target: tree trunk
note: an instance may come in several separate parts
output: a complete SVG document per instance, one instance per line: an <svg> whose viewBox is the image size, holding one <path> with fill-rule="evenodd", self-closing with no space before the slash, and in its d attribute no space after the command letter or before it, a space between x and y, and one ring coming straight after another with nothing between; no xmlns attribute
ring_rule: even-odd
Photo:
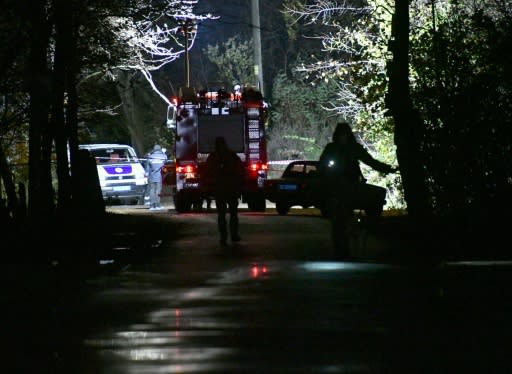
<svg viewBox="0 0 512 374"><path fill-rule="evenodd" d="M68 98L67 109L67 125L71 166L71 182L72 188L73 206L82 212L88 213L97 210L99 204L92 204L85 201L82 195L84 194L84 187L82 181L85 176L95 177L94 180L99 189L99 182L95 162L92 158L92 163L93 167L85 170L84 162L79 155L78 124L78 105L77 79L79 72L80 61L77 57L77 46L78 45L76 24L69 33L69 50L72 57L69 60L66 73ZM88 180L88 185L93 184L92 181ZM91 195L94 191L85 191ZM101 189L100 192L101 203L103 203L101 196ZM102 204L99 210L104 209Z"/></svg>
<svg viewBox="0 0 512 374"><path fill-rule="evenodd" d="M55 145L57 157L57 175L58 185L57 198L59 211L65 211L69 209L71 193L70 191L69 172L67 157L67 139L65 127L64 102L65 98L66 72L66 64L68 63L69 55L68 45L67 41L69 29L66 24L71 16L65 12L63 1L55 1L55 10L56 38L53 71L52 98L51 127L55 135Z"/></svg>
<svg viewBox="0 0 512 374"><path fill-rule="evenodd" d="M18 208L18 202L13 176L10 170L9 165L2 147L0 143L0 176L3 182L7 197L6 201L8 205L5 207L10 218L15 219L14 215ZM0 207L1 210L4 207Z"/></svg>
<svg viewBox="0 0 512 374"><path fill-rule="evenodd" d="M144 123L144 119L140 117L137 108L136 86L138 82L135 74L139 74L141 73L121 70L117 72L118 85L117 83L117 89L122 102L122 108L126 121L126 125L130 135L132 145L139 156L145 154L143 138L144 140L144 132L142 126Z"/></svg>
<svg viewBox="0 0 512 374"><path fill-rule="evenodd" d="M48 106L49 80L47 65L47 56L48 34L44 2L27 2L29 28L31 37L28 71L30 102L29 147L29 193L28 208L29 218L36 228L42 217L48 217L50 210L49 202L52 198L47 185L47 178L42 178L49 165L43 165L43 156L42 152L43 140L43 134L48 124Z"/></svg>
<svg viewBox="0 0 512 374"><path fill-rule="evenodd" d="M409 215L420 220L426 219L430 214L430 208L426 188L424 165L420 148L421 135L425 127L418 113L413 106L410 94L409 83L409 9L408 0L395 0L395 12L392 19L392 35L389 48L393 55L393 59L388 65L388 71L389 83L386 104L394 119L395 127L394 137L397 150L397 158L400 168L405 198Z"/></svg>

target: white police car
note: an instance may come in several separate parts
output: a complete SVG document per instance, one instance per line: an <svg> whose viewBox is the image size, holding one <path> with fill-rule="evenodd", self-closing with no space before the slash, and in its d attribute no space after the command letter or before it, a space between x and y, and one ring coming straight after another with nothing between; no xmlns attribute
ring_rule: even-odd
<svg viewBox="0 0 512 374"><path fill-rule="evenodd" d="M107 204L111 204L115 202L143 204L147 185L147 180L144 167L138 158L135 151L131 146L122 144L81 144L78 149L84 149L89 151L96 161L98 175L102 192L103 198Z"/></svg>

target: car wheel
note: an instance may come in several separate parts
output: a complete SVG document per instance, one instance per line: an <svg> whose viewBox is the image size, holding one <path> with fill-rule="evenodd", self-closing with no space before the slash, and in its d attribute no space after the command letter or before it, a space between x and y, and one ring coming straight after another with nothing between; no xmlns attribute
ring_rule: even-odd
<svg viewBox="0 0 512 374"><path fill-rule="evenodd" d="M279 215L285 215L289 212L290 206L287 204L283 202L276 202L276 209Z"/></svg>

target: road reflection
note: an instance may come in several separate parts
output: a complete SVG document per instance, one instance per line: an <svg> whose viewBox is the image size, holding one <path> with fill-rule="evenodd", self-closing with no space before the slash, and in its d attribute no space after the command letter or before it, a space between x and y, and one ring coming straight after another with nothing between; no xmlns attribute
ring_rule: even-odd
<svg viewBox="0 0 512 374"><path fill-rule="evenodd" d="M236 318L247 310L248 305L261 302L258 296L251 292L246 292L254 280L260 281L269 275L269 267L264 264L251 263L216 273L214 277L205 281L206 286L201 286L176 290L171 298L160 295L158 289L152 289L147 280L142 283L132 272L132 280L128 285L124 280L119 283L129 287L136 287L139 295L144 297L146 305L156 303L156 307L145 314L142 321L126 326L112 327L112 330L85 339L84 344L91 354L102 362L102 366L111 367L115 372L132 373L173 373L228 372L238 365L236 357L241 354L240 348L232 344L241 329L247 328L247 322ZM126 298L129 293L125 288L102 292L111 299Z"/></svg>

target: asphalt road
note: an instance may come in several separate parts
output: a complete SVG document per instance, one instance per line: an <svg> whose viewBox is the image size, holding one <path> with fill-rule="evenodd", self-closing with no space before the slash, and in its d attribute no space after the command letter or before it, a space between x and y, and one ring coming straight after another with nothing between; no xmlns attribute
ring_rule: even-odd
<svg viewBox="0 0 512 374"><path fill-rule="evenodd" d="M385 261L395 242L385 233L367 234L350 263L336 260L330 243L328 223L313 210L297 210L284 218L269 209L264 214L241 210L240 219L242 242L225 248L218 246L215 214L206 212L177 215L173 210L150 212L142 207L117 207L108 209L135 218L150 215L159 229L150 231L143 253L136 256L122 255L134 250L133 226L116 227L121 239L116 248L117 258L103 258L105 271L92 273L71 284L61 284L68 278L53 277L52 290L45 290L54 297L49 305L41 306L46 297L29 293L25 296L43 316L37 330L23 328L23 318L14 321L4 320L15 338L10 342L14 352L14 372L111 373L501 373L512 372L512 361L510 357L512 299L508 285L512 279L510 262L447 262L425 265ZM112 266L117 260L122 266Z"/></svg>

